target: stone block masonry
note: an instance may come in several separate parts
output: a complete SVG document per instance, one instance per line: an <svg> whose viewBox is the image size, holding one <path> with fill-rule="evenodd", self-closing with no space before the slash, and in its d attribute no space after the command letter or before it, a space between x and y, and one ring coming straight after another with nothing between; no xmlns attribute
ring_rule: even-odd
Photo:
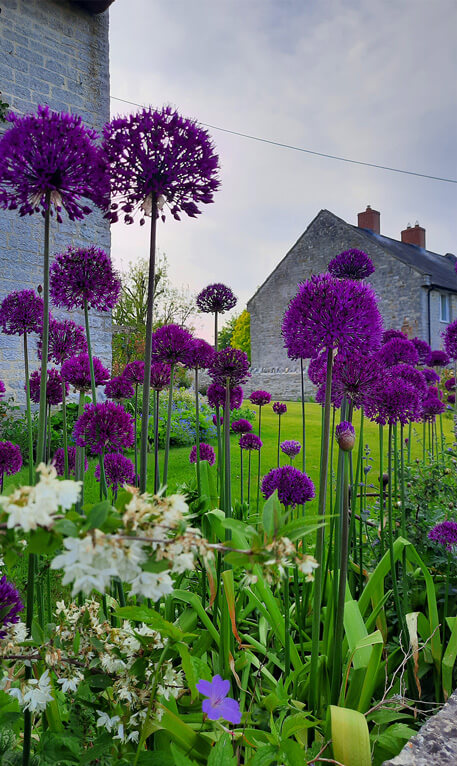
<svg viewBox="0 0 457 766"><path fill-rule="evenodd" d="M39 104L48 104L52 109L79 113L86 125L100 131L104 123L109 120L109 65L108 12L96 16L68 0L0 0L0 92L12 110L22 113L34 112ZM42 282L43 217L38 214L21 218L13 211L0 211L0 302L10 291L35 288ZM51 224L51 255L70 246L96 245L110 252L110 228L100 212L95 210L81 222L73 223L63 216L63 223L58 225L53 217ZM16 401L24 402L23 388L24 382L21 338L0 334L0 379L4 380L8 396L14 395ZM111 314L93 314L92 331L94 352L107 366L111 367ZM39 367L32 338L31 368ZM57 318L69 317L68 312L53 310ZM83 317L74 313L70 318L83 325ZM6 127L0 124L0 131Z"/></svg>

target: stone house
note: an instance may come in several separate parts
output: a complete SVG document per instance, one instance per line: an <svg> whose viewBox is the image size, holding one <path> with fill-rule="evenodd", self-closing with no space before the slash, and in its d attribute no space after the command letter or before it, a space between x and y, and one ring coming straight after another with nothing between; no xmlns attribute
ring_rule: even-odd
<svg viewBox="0 0 457 766"><path fill-rule="evenodd" d="M36 111L38 104L48 104L53 110L79 113L86 125L99 131L109 118L109 74L108 7L114 0L2 0L0 4L0 97L14 112L25 113ZM0 211L0 301L13 290L36 289L42 280L43 219L40 214L21 218L13 211ZM79 246L95 244L110 252L110 227L100 212L94 211L81 222L72 223L64 215L62 224L51 223L51 255L64 249L69 245ZM7 395L14 395L17 401L22 401L24 381L21 338L0 334L0 378L6 383ZM111 314L94 314L91 319L94 352L110 367L111 361ZM31 369L38 366L32 342ZM83 325L82 316L74 315L72 319ZM0 123L0 132L8 129L8 123ZM69 316L64 312L54 311L56 317Z"/></svg>
<svg viewBox="0 0 457 766"><path fill-rule="evenodd" d="M386 328L400 329L410 337L417 336L429 342L434 349L442 346L441 335L447 325L457 317L457 275L455 271L456 256L450 253L441 255L427 250L425 244L425 229L417 224L402 231L400 241L380 234L380 213L369 207L358 215L358 226L353 226L326 209L321 211L248 302L247 306L251 319L251 343L252 375L248 390L260 388L270 391L274 397L296 399L300 396L300 362L288 359L281 334L282 318L290 300L295 296L299 283L318 273L326 271L329 261L341 251L355 248L365 251L371 258L376 270L368 279L379 297L379 305ZM309 394L314 389L308 380L306 386Z"/></svg>

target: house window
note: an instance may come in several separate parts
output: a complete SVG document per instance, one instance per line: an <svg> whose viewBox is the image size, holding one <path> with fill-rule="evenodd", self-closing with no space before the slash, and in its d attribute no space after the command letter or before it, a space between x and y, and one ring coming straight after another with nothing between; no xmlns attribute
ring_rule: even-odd
<svg viewBox="0 0 457 766"><path fill-rule="evenodd" d="M440 321L448 323L450 322L450 296L445 294L440 294Z"/></svg>

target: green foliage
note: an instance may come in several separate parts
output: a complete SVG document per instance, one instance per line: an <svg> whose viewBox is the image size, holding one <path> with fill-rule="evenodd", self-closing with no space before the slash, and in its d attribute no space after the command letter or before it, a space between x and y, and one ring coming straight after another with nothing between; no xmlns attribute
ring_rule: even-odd
<svg viewBox="0 0 457 766"><path fill-rule="evenodd" d="M226 320L226 321L222 328L218 332L218 346L219 350L223 349L232 345L231 343L237 320L239 315L234 315Z"/></svg>
<svg viewBox="0 0 457 766"><path fill-rule="evenodd" d="M248 359L251 360L250 324L250 313L245 309L236 320L231 338L230 345L235 348L242 350L248 355Z"/></svg>
<svg viewBox="0 0 457 766"><path fill-rule="evenodd" d="M6 121L5 117L9 108L9 104L3 100L2 95L0 90L0 123Z"/></svg>

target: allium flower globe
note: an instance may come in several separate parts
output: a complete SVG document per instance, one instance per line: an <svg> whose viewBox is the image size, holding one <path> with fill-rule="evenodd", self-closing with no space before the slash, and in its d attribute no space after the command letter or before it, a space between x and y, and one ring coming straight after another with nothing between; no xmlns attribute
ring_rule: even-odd
<svg viewBox="0 0 457 766"><path fill-rule="evenodd" d="M388 368L403 362L410 365L414 365L418 364L418 353L413 343L406 339L395 337L386 342L377 353L377 359Z"/></svg>
<svg viewBox="0 0 457 766"><path fill-rule="evenodd" d="M421 339L416 337L411 340L415 347L418 354L419 364L426 365L431 351L430 345L425 341Z"/></svg>
<svg viewBox="0 0 457 766"><path fill-rule="evenodd" d="M438 349L431 351L426 364L430 367L443 367L449 365L449 355L444 351Z"/></svg>
<svg viewBox="0 0 457 766"><path fill-rule="evenodd" d="M12 125L0 139L0 191L4 191L0 198L1 205L11 210L18 209L21 216L38 212L44 213L47 208L46 195L50 195L51 212L56 210L57 220L61 221L61 209L65 209L70 220L80 220L91 211L91 207L81 201L85 199L102 207L107 191L106 165L101 151L94 143L98 136L96 132L85 127L79 116L65 112L59 113L50 110L48 106L38 106L37 113L22 115L10 113L6 118Z"/></svg>
<svg viewBox="0 0 457 766"><path fill-rule="evenodd" d="M239 440L239 445L243 450L250 451L259 451L263 445L262 441L256 434L250 433L244 433Z"/></svg>
<svg viewBox="0 0 457 766"><path fill-rule="evenodd" d="M115 118L105 126L103 133L103 148L109 162L111 173L111 194L113 201L109 215L114 223L122 212L125 223L133 223L135 211L141 210L140 225L145 222L144 215L150 215L154 203L163 198L175 220L180 220L180 212L193 218L200 213L200 205L213 202L213 195L219 186L218 173L218 159L208 133L194 121L184 118L170 107L164 107L160 110L145 108L135 114Z"/></svg>
<svg viewBox="0 0 457 766"><path fill-rule="evenodd" d="M0 444L0 487L2 484L4 475L13 475L17 473L21 470L23 461L19 446L14 444L9 441L2 441Z"/></svg>
<svg viewBox="0 0 457 766"><path fill-rule="evenodd" d="M342 421L335 427L335 437L337 442L339 446L342 451L350 451L353 449L355 442L355 430L353 426L350 422L346 421Z"/></svg>
<svg viewBox="0 0 457 766"><path fill-rule="evenodd" d="M394 329L388 329L383 332L382 339L382 343L383 345L394 339L408 340L407 336L402 331Z"/></svg>
<svg viewBox="0 0 457 766"><path fill-rule="evenodd" d="M365 402L365 408L367 416L380 425L393 425L398 422L404 425L409 422L419 420L421 415L421 398L415 387L401 377L386 373L378 382Z"/></svg>
<svg viewBox="0 0 457 766"><path fill-rule="evenodd" d="M6 389L3 381L1 379L0 382L0 400L2 399L6 391Z"/></svg>
<svg viewBox="0 0 457 766"><path fill-rule="evenodd" d="M249 361L246 353L240 350L229 347L215 353L215 357L213 363L208 371L210 376L214 382L224 387L228 385L231 388L245 383L250 376L249 367Z"/></svg>
<svg viewBox="0 0 457 766"><path fill-rule="evenodd" d="M52 368L47 371L46 396L47 405L59 405L62 401L62 386L63 378L57 369ZM30 377L30 397L33 402L38 403L40 402L40 384L41 374L39 370L35 370ZM65 381L66 394L68 394L69 389L67 381Z"/></svg>
<svg viewBox="0 0 457 766"><path fill-rule="evenodd" d="M61 364L66 360L73 356L87 352L87 343L83 327L76 325L73 321L69 320L59 321L51 318L49 325L48 356L48 360L57 364ZM41 359L42 353L42 338L40 335L37 344L38 357Z"/></svg>
<svg viewBox="0 0 457 766"><path fill-rule="evenodd" d="M428 538L437 542L450 551L454 550L457 545L457 522L446 520L435 525L428 533Z"/></svg>
<svg viewBox="0 0 457 766"><path fill-rule="evenodd" d="M331 260L328 266L328 272L336 277L357 280L363 279L371 275L375 270L373 263L366 253L357 249L350 249L339 254Z"/></svg>
<svg viewBox="0 0 457 766"><path fill-rule="evenodd" d="M286 440L280 443L280 447L281 451L290 458L292 459L300 453L301 449L301 442L294 440Z"/></svg>
<svg viewBox="0 0 457 766"><path fill-rule="evenodd" d="M74 427L73 436L75 443L79 446L88 446L93 454L99 454L119 451L132 446L134 440L132 416L121 406L112 402L106 402L102 404L86 405L84 412L76 422Z"/></svg>
<svg viewBox="0 0 457 766"><path fill-rule="evenodd" d="M135 392L133 386L123 375L112 378L105 384L105 394L108 399L113 399L119 401L125 398L129 399L133 397Z"/></svg>
<svg viewBox="0 0 457 766"><path fill-rule="evenodd" d="M445 381L445 388L449 391L454 391L456 386L456 381L455 377L452 377Z"/></svg>
<svg viewBox="0 0 457 766"><path fill-rule="evenodd" d="M286 413L287 411L287 405L283 403L279 402L274 402L272 407L274 413L280 416Z"/></svg>
<svg viewBox="0 0 457 766"><path fill-rule="evenodd" d="M457 360L457 319L450 323L443 334L445 351L448 356L452 360Z"/></svg>
<svg viewBox="0 0 457 766"><path fill-rule="evenodd" d="M226 398L226 387L215 383L208 385L207 394L208 404L212 407L224 407ZM230 405L230 410L236 409L240 408L243 401L243 390L241 386L235 386L229 389Z"/></svg>
<svg viewBox="0 0 457 766"><path fill-rule="evenodd" d="M197 338L193 338L185 358L185 365L192 369L207 369L212 363L215 353L213 347L205 340Z"/></svg>
<svg viewBox="0 0 457 766"><path fill-rule="evenodd" d="M267 392L262 390L258 390L251 393L249 399L251 403L260 407L269 404L271 400L271 395Z"/></svg>
<svg viewBox="0 0 457 766"><path fill-rule="evenodd" d="M263 478L262 485L262 493L266 499L272 495L277 489L279 500L283 505L293 507L304 504L312 499L315 495L314 485L310 478L304 473L290 465L273 469Z"/></svg>
<svg viewBox="0 0 457 766"><path fill-rule="evenodd" d="M332 385L332 402L338 407L344 397L348 397L356 408L363 406L364 401L382 375L381 366L375 357L357 354L353 354L346 359L341 359L338 354L334 362ZM324 374L319 401L323 401L325 390L325 374Z"/></svg>
<svg viewBox="0 0 457 766"><path fill-rule="evenodd" d="M153 390L160 391L168 387L171 379L171 368L169 364L158 362L153 362L151 366L150 375L150 385Z"/></svg>
<svg viewBox="0 0 457 766"><path fill-rule="evenodd" d="M122 374L130 383L135 384L144 384L144 360L135 360L128 363L125 367Z"/></svg>
<svg viewBox="0 0 457 766"><path fill-rule="evenodd" d="M209 445L205 443L200 443L199 455L201 461L207 461L210 466L214 465L216 457L214 449ZM189 460L191 464L196 463L197 461L197 446L194 444L189 455Z"/></svg>
<svg viewBox="0 0 457 766"><path fill-rule="evenodd" d="M446 407L444 403L439 399L436 393L431 392L422 402L422 420L426 422L435 422L436 416L441 414L445 411Z"/></svg>
<svg viewBox="0 0 457 766"><path fill-rule="evenodd" d="M1 629L7 625L16 624L19 620L19 613L25 608L21 598L19 591L15 588L13 584L7 581L6 574L0 578L0 640L6 637L6 631Z"/></svg>
<svg viewBox="0 0 457 766"><path fill-rule="evenodd" d="M32 290L14 291L5 297L0 305L0 327L1 331L8 335L22 335L25 333L40 333L42 328L43 318L43 300Z"/></svg>
<svg viewBox="0 0 457 766"><path fill-rule="evenodd" d="M71 385L79 391L87 391L91 388L90 367L89 357L87 353L82 353L67 360L62 365L61 372L62 377ZM102 363L97 357L93 357L93 361L95 384L97 386L106 384L110 377L110 373L108 369L104 367Z"/></svg>
<svg viewBox="0 0 457 766"><path fill-rule="evenodd" d="M206 313L224 313L232 309L237 304L237 299L230 288L221 283L215 283L207 286L199 293L196 299L197 306L200 311Z"/></svg>
<svg viewBox="0 0 457 766"><path fill-rule="evenodd" d="M336 278L329 274L316 275L300 285L297 295L291 300L284 316L282 327L283 338L290 358L313 358L322 351L336 349L344 356L355 352L369 354L380 346L382 327L382 321L377 304L377 299L372 288L363 282Z"/></svg>
<svg viewBox="0 0 457 766"><path fill-rule="evenodd" d="M64 450L61 446L55 452L51 462L55 467L58 476L64 476L64 465L65 461ZM68 466L70 475L75 475L76 457L77 448L74 446L68 446ZM84 471L88 471L88 462L86 457L84 460Z"/></svg>
<svg viewBox="0 0 457 766"><path fill-rule="evenodd" d="M432 383L438 383L441 379L440 375L434 370L426 368L422 370L422 373L427 383L431 384Z"/></svg>
<svg viewBox="0 0 457 766"><path fill-rule="evenodd" d="M104 466L107 486L112 488L115 493L117 493L119 486L128 485L133 485L135 481L135 469L131 460L118 452L104 454ZM98 463L95 469L95 479L100 482L100 466Z"/></svg>
<svg viewBox="0 0 457 766"><path fill-rule="evenodd" d="M237 420L236 420L231 423L231 428L234 433L244 434L252 432L253 427L251 423L247 420L242 418Z"/></svg>
<svg viewBox="0 0 457 766"><path fill-rule="evenodd" d="M108 311L114 307L118 301L121 289L121 282L113 267L110 257L105 251L94 246L78 248L69 247L66 251L57 255L50 268L50 295L55 306L62 307L71 310L76 308L83 309L86 302L88 307L100 311Z"/></svg>
<svg viewBox="0 0 457 766"><path fill-rule="evenodd" d="M152 356L153 360L168 364L184 363L191 346L193 339L191 333L184 328L176 324L169 324L161 327L152 334Z"/></svg>

